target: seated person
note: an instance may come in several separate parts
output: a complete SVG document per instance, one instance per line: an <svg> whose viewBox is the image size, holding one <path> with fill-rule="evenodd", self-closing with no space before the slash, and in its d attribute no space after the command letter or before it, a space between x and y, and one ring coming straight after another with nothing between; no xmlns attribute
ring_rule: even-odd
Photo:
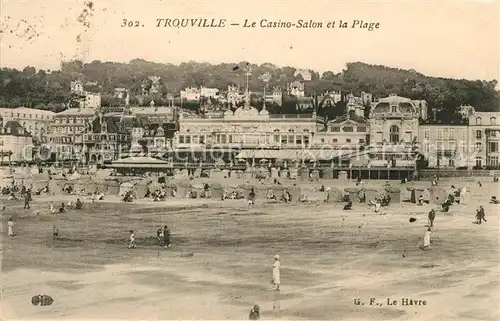
<svg viewBox="0 0 500 321"><path fill-rule="evenodd" d="M448 212L451 204L450 203L448 199L447 201L445 201L442 205L442 212Z"/></svg>
<svg viewBox="0 0 500 321"><path fill-rule="evenodd" d="M307 194L303 193L305 194L301 194L300 198L300 202L307 202L308 199Z"/></svg>
<svg viewBox="0 0 500 321"><path fill-rule="evenodd" d="M76 200L75 207L77 209L82 209L83 205L83 204L79 198Z"/></svg>
<svg viewBox="0 0 500 321"><path fill-rule="evenodd" d="M61 205L61 207L59 209L59 213L65 213L66 211L64 201Z"/></svg>
<svg viewBox="0 0 500 321"><path fill-rule="evenodd" d="M321 192L325 191L325 188L323 184L319 190Z"/></svg>
<svg viewBox="0 0 500 321"><path fill-rule="evenodd" d="M344 206L343 210L351 210L352 208L352 201L348 201L348 203Z"/></svg>
<svg viewBox="0 0 500 321"><path fill-rule="evenodd" d="M8 200L17 200L17 198L14 193L15 192L11 192L9 197Z"/></svg>
<svg viewBox="0 0 500 321"><path fill-rule="evenodd" d="M490 202L490 204L500 204L500 200L498 200L496 196L492 196Z"/></svg>
<svg viewBox="0 0 500 321"><path fill-rule="evenodd" d="M422 206L424 202L424 199L422 195L421 194L418 200L417 205Z"/></svg>

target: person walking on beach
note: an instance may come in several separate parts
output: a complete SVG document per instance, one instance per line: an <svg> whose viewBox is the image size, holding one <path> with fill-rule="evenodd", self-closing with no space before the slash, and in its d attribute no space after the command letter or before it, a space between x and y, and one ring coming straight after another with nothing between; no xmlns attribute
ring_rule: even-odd
<svg viewBox="0 0 500 321"><path fill-rule="evenodd" d="M30 209L30 205L29 204L31 196L29 192L30 191L28 191L24 193L24 209Z"/></svg>
<svg viewBox="0 0 500 321"><path fill-rule="evenodd" d="M166 248L171 248L172 244L171 243L171 233L167 225L166 224L163 228L163 246Z"/></svg>
<svg viewBox="0 0 500 321"><path fill-rule="evenodd" d="M488 222L487 221L485 218L485 212L483 207L481 205L480 207L477 211L476 217L477 219L477 224L481 224L484 219L484 222Z"/></svg>
<svg viewBox="0 0 500 321"><path fill-rule="evenodd" d="M8 223L8 236L11 237L17 235L14 232L14 225L15 225L12 218L9 218Z"/></svg>
<svg viewBox="0 0 500 321"><path fill-rule="evenodd" d="M432 208L428 215L428 223L429 227L433 227L433 223L435 219L435 210L433 209Z"/></svg>
<svg viewBox="0 0 500 321"><path fill-rule="evenodd" d="M134 231L132 230L130 230L129 243L128 248L130 249L134 248L135 250L136 246Z"/></svg>
<svg viewBox="0 0 500 321"><path fill-rule="evenodd" d="M274 259L273 270L272 274L273 278L272 280L274 287L275 285L275 290L280 291L280 259L279 255L275 255Z"/></svg>
<svg viewBox="0 0 500 321"><path fill-rule="evenodd" d="M431 228L429 227L424 236L424 240L423 249L425 250L429 248L430 248L431 240Z"/></svg>
<svg viewBox="0 0 500 321"><path fill-rule="evenodd" d="M259 320L260 318L260 309L258 305L254 305L254 306L251 310L249 314L249 320Z"/></svg>

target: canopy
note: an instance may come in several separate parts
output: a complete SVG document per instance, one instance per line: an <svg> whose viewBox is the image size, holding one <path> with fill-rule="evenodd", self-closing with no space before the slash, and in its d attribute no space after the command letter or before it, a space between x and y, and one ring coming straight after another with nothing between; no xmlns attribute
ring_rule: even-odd
<svg viewBox="0 0 500 321"><path fill-rule="evenodd" d="M114 161L106 167L115 168L172 168L172 163L160 159L149 157L143 156L145 157L129 157L121 159Z"/></svg>
<svg viewBox="0 0 500 321"><path fill-rule="evenodd" d="M266 159L295 160L293 159L314 160L328 160L352 153L352 151L344 150L323 149L305 150L287 150L244 150L235 157L238 159L250 159L248 158Z"/></svg>

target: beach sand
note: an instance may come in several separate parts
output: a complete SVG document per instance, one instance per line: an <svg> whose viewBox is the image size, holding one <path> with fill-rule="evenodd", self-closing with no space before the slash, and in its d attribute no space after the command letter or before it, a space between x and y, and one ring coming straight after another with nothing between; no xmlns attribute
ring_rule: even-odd
<svg viewBox="0 0 500 321"><path fill-rule="evenodd" d="M499 320L499 205L486 204L498 185L484 182L482 189L469 182L472 190L467 205L453 205L449 213L437 213L430 251L420 250L427 223L427 214L433 205L392 204L377 216L365 205L355 203L353 211L341 211L342 204L258 204L248 210L246 201L189 200L181 199L159 203L144 201L127 204L111 201L84 204L84 209L61 215L35 214L37 208L47 209L49 200L36 197L31 210L22 210L22 201L2 201L8 206L2 217L4 232L8 217L14 217L18 236L12 238L2 237L2 314L5 319L246 319L253 304L261 305L261 319L409 320ZM156 229L167 223L173 232L173 249L163 249L155 242ZM281 255L281 292L273 291L270 284L274 254ZM52 295L55 303L46 307L33 306L29 300L37 293ZM476 207L485 205L487 223L473 224ZM135 230L138 249L126 249L129 229ZM403 298L426 301L426 306L400 306ZM59 227L62 240L52 241L52 225ZM375 298L380 305L369 305L370 298ZM387 298L399 304L386 306ZM354 305L356 297L365 305ZM409 217L418 218L410 224Z"/></svg>

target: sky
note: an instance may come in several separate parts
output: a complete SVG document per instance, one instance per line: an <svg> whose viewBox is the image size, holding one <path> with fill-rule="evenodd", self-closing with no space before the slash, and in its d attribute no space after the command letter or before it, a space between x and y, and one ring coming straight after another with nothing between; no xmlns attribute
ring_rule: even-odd
<svg viewBox="0 0 500 321"><path fill-rule="evenodd" d="M162 0L94 0L89 15L85 16L86 2L75 0L3 0L0 4L0 65L4 67L23 68L28 65L41 69L58 70L62 60L78 59L87 62L94 60L127 62L137 58L163 63L179 63L191 60L215 63L247 61L259 64L267 62L280 66L311 69L321 72L328 70L340 73L347 62L359 61L406 69L413 69L426 75L457 78L493 80L500 78L500 1L486 1L464 2L459 1L341 2L330 0L252 0L246 1L210 0ZM240 26L228 26L224 28L158 28L156 18L186 18L227 19L227 24L239 22ZM323 22L323 29L242 28L245 19L259 23L263 19L295 22L300 19ZM379 29L371 30L351 27L354 20L379 23ZM337 26L340 20L348 23L348 28L326 28L328 22L335 21ZM121 27L123 19L139 22L140 27Z"/></svg>

